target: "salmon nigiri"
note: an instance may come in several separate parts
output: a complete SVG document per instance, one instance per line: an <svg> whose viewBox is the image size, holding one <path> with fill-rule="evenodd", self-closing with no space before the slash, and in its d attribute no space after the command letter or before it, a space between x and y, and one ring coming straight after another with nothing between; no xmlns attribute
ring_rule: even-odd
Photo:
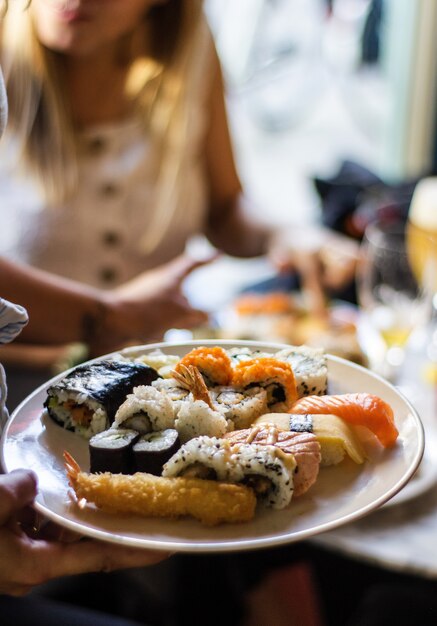
<svg viewBox="0 0 437 626"><path fill-rule="evenodd" d="M297 400L289 411L290 413L305 414L331 413L340 417L352 425L364 426L372 431L384 447L390 447L395 443L399 433L394 423L394 415L391 406L377 396L366 393L349 393L349 394L310 396Z"/></svg>

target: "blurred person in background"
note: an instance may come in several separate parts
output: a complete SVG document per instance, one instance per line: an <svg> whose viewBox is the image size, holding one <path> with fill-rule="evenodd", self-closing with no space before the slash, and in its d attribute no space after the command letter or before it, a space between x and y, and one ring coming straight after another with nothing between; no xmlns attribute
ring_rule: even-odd
<svg viewBox="0 0 437 626"><path fill-rule="evenodd" d="M5 297L23 304L29 310L30 322L19 341L50 346L74 342L87 343L91 357L126 345L159 339L169 327L190 328L205 322L205 313L191 307L182 291L183 279L202 262L191 259L184 249L191 236L203 232L215 247L229 255L250 257L268 253L280 269L294 264L312 294L315 308L324 307L321 266L313 250L293 255L288 242L282 246L268 224L253 223L235 166L226 116L222 76L215 48L198 0L115 0L109 4L94 0L33 0L27 9L20 1L10 6L2 25L1 59L5 70L11 117L0 157L0 199L7 226L0 231L0 253L4 258L0 274L0 289ZM298 243L306 234L299 232L291 239ZM39 306L41 300L47 304L43 315Z"/></svg>
<svg viewBox="0 0 437 626"><path fill-rule="evenodd" d="M0 475L0 613L3 626L25 626L30 623L34 624L43 623L47 626L63 623L67 626L76 624L99 626L129 626L132 622L66 605L32 597L20 598L45 581L74 574L102 571L110 571L120 568L138 567L158 562L166 556L162 553L131 549L91 540L83 540L50 523L44 524L31 507L38 490L36 475L31 471L23 469ZM28 323L27 313L22 307L0 298L0 345L12 341ZM0 433L9 416L6 407L7 389L5 371L0 363ZM7 114L6 97L2 75L0 70L0 136L5 128Z"/></svg>
<svg viewBox="0 0 437 626"><path fill-rule="evenodd" d="M311 292L314 309L324 309L324 287L346 280L353 274L353 260L348 250L334 273L318 256L328 234L318 232L316 239L304 228L288 233L284 240L267 225L253 222L235 166L226 115L222 76L215 48L199 0L34 0L28 5L17 1L11 4L2 24L1 60L5 70L10 109L8 130L0 156L0 197L5 227L0 230L0 294L27 307L31 320L20 336L26 358L29 345L51 347L77 341L86 344L92 357L127 345L161 338L167 327L193 327L205 321L205 313L192 308L182 292L183 279L203 262L189 257L184 249L191 236L202 232L217 249L235 257L269 254L279 269L293 267L301 274L303 287ZM145 581L142 575L115 589L117 578L96 581L103 605L117 596L144 609L144 584L152 586L151 596L157 595L157 613L167 601L168 572L157 569ZM216 558L215 582L231 593L225 611L241 608L231 571L235 561ZM84 603L92 597L94 580L68 581L61 591ZM22 398L37 383L34 378L26 389L17 369L10 383ZM178 581L201 562L185 570L188 560L178 559ZM338 260L341 246L335 238L333 246ZM316 241L316 245L299 247L306 239ZM212 582L209 594L218 595Z"/></svg>

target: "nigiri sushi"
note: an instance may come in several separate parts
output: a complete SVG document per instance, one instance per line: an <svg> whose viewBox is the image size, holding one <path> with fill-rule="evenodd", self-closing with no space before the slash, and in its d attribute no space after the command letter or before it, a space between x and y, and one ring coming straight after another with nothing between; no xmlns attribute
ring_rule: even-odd
<svg viewBox="0 0 437 626"><path fill-rule="evenodd" d="M350 393L336 395L310 396L300 399L294 403L289 412L297 414L305 414L330 413L338 416L353 425L365 426L373 433L384 447L390 447L395 444L399 433L395 424L393 411L390 405L377 396L367 393Z"/></svg>
<svg viewBox="0 0 437 626"><path fill-rule="evenodd" d="M254 421L254 426L268 423L273 424L284 431L288 431L313 433L320 445L321 457L321 466L335 465L343 461L346 453L356 464L362 464L366 458L366 454L357 434L343 419L335 415L326 414L310 414L268 413L261 416Z"/></svg>

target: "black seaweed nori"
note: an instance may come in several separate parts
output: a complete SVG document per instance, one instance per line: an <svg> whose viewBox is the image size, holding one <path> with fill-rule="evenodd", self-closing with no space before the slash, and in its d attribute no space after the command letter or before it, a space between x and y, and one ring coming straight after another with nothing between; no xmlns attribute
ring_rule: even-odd
<svg viewBox="0 0 437 626"><path fill-rule="evenodd" d="M97 434L91 438L89 442L90 464L90 472L94 473L103 472L130 474L134 472L133 456L132 447L139 437L139 433L130 429L120 429L112 428Z"/></svg>
<svg viewBox="0 0 437 626"><path fill-rule="evenodd" d="M134 444L133 449L134 462L136 471L149 473L159 476L162 474L163 466L178 449L181 445L178 433L175 429L164 429L166 430L148 433L144 435Z"/></svg>
<svg viewBox="0 0 437 626"><path fill-rule="evenodd" d="M108 359L80 366L66 376L62 380L48 388L47 392L48 396L44 404L50 415L55 421L59 421L54 413L50 409L49 402L51 397L56 397L64 391L82 394L99 403L106 412L109 425L113 422L117 410L135 386L144 385L149 385L155 380L160 377L154 368L144 364L126 361Z"/></svg>
<svg viewBox="0 0 437 626"><path fill-rule="evenodd" d="M300 432L313 432L313 422L311 414L300 414L298 415L290 415L289 426L289 431Z"/></svg>

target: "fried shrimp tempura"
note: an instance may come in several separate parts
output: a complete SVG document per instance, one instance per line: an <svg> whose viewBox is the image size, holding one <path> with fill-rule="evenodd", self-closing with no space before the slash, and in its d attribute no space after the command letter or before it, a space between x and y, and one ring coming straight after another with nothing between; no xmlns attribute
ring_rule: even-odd
<svg viewBox="0 0 437 626"><path fill-rule="evenodd" d="M194 478L166 478L144 473L138 473L131 475L105 473L93 474L83 472L69 453L64 452L65 465L70 484L74 491L79 504L84 500L93 503L99 508L110 513L128 513L151 517L164 517L175 518L183 516L192 516L204 524L210 526L228 522L232 523L250 521L255 514L256 498L252 489L244 486Z"/></svg>

